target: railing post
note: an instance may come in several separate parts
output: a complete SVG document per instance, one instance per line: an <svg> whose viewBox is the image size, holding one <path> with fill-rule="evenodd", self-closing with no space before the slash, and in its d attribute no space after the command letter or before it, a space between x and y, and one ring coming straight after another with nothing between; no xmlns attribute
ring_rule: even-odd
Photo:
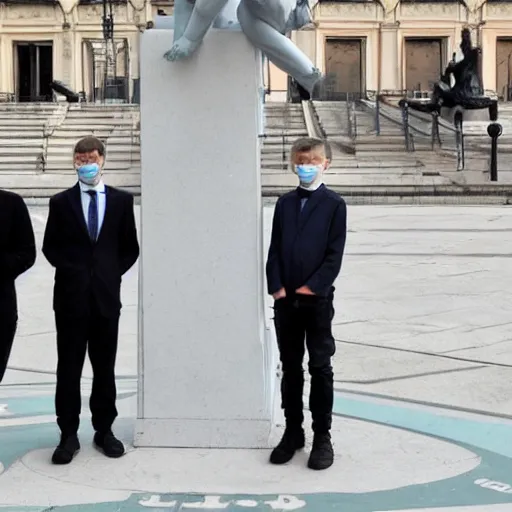
<svg viewBox="0 0 512 512"><path fill-rule="evenodd" d="M380 94L378 91L376 94L376 98L375 119L375 124L374 128L377 135L380 135Z"/></svg>
<svg viewBox="0 0 512 512"><path fill-rule="evenodd" d="M457 162L457 171L461 171L464 170L465 164L464 145L463 122L463 112L461 108L457 108L454 115L454 124L456 132L456 140Z"/></svg>
<svg viewBox="0 0 512 512"><path fill-rule="evenodd" d="M408 103L406 100L402 100L400 103L402 110L402 118L403 126L405 141L405 147L406 151L411 152L411 140L409 126L409 122Z"/></svg>
<svg viewBox="0 0 512 512"><path fill-rule="evenodd" d="M355 140L357 137L357 118L356 109L356 105L355 101L352 105L351 119L352 129L353 139Z"/></svg>
<svg viewBox="0 0 512 512"><path fill-rule="evenodd" d="M352 131L351 114L351 104L349 98L348 91L346 94L346 103L345 101L346 106L347 124L348 132L348 136L351 140L353 137Z"/></svg>
<svg viewBox="0 0 512 512"><path fill-rule="evenodd" d="M499 137L502 133L502 125L498 123L494 122L488 125L487 130L488 135L491 137L491 147L490 170L490 181L494 182L498 181L497 150L497 141Z"/></svg>
<svg viewBox="0 0 512 512"><path fill-rule="evenodd" d="M432 117L432 125L431 132L432 140L431 142L432 146L432 150L434 150L437 144L440 148L441 144L439 129L439 112L437 111L432 111L431 115Z"/></svg>

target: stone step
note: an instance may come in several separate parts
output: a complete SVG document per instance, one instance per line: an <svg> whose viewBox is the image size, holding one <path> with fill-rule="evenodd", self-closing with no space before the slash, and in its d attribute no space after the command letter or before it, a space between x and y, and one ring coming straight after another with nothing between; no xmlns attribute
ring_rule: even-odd
<svg viewBox="0 0 512 512"><path fill-rule="evenodd" d="M25 161L23 162L0 162L0 173L36 172L38 171L38 165L36 161Z"/></svg>
<svg viewBox="0 0 512 512"><path fill-rule="evenodd" d="M67 144L71 142L76 141L81 138L89 135L93 135L101 139L107 139L111 132L110 130L90 130L85 129L79 130L65 130L59 129L54 131L50 139L51 140L67 141Z"/></svg>
<svg viewBox="0 0 512 512"><path fill-rule="evenodd" d="M140 152L140 145L132 145L130 141L126 141L119 143L113 142L108 140L106 145L108 154L127 153ZM49 154L65 155L70 154L73 149L74 145L72 144L54 144L51 140L47 150Z"/></svg>
<svg viewBox="0 0 512 512"><path fill-rule="evenodd" d="M35 162L42 152L39 151L35 151L31 152L23 152L23 154L0 154L0 164L20 163L31 162Z"/></svg>
<svg viewBox="0 0 512 512"><path fill-rule="evenodd" d="M102 129L112 129L115 127L124 127L132 128L134 124L132 120L116 120L116 121L109 119L92 119L90 120L81 118L73 119L66 118L65 122L58 127L61 129L86 129L90 130L98 127Z"/></svg>
<svg viewBox="0 0 512 512"><path fill-rule="evenodd" d="M0 112L0 123L9 122L21 121L32 122L45 122L52 116L47 114L23 113L16 114L8 113L4 113Z"/></svg>
<svg viewBox="0 0 512 512"><path fill-rule="evenodd" d="M32 146L16 147L12 147L7 146L3 147L0 144L0 157L8 157L13 156L21 158L32 155L40 155L42 151L43 146Z"/></svg>
<svg viewBox="0 0 512 512"><path fill-rule="evenodd" d="M43 107L39 107L33 106L34 104L24 106L23 104L12 104L0 103L0 112L17 113L30 113L41 114L46 113L50 114L58 110L59 106Z"/></svg>
<svg viewBox="0 0 512 512"><path fill-rule="evenodd" d="M20 144L23 144L23 141L30 140L37 138L43 142L44 138L42 132L26 131L28 132L11 132L9 136L6 136L4 133L0 132L0 141L19 141Z"/></svg>
<svg viewBox="0 0 512 512"><path fill-rule="evenodd" d="M141 105L135 104L107 104L82 103L78 104L69 104L69 111L94 111L98 110L103 112L104 111L139 111Z"/></svg>
<svg viewBox="0 0 512 512"><path fill-rule="evenodd" d="M16 124L12 126L8 126L0 125L0 137L7 135L8 137L13 138L15 137L17 133L36 132L43 134L44 132L44 125L25 125Z"/></svg>
<svg viewBox="0 0 512 512"><path fill-rule="evenodd" d="M26 148L39 147L43 146L43 138L36 138L30 139L28 138L20 140L18 139L6 139L0 138L0 153L3 148L12 148L17 151L21 151Z"/></svg>
<svg viewBox="0 0 512 512"><path fill-rule="evenodd" d="M106 161L105 166L105 171L118 171L125 170L133 168L140 168L140 163L137 161L132 162L126 161L127 162ZM65 163L49 161L45 165L45 172L73 172L73 167L72 163Z"/></svg>

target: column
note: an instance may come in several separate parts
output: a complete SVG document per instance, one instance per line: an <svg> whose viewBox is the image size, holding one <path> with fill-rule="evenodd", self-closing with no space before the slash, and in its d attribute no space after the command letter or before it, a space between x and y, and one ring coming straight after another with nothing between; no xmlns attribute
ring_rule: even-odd
<svg viewBox="0 0 512 512"><path fill-rule="evenodd" d="M380 90L397 90L401 88L400 83L400 75L403 65L402 60L398 54L398 23L382 23L381 28L380 53Z"/></svg>

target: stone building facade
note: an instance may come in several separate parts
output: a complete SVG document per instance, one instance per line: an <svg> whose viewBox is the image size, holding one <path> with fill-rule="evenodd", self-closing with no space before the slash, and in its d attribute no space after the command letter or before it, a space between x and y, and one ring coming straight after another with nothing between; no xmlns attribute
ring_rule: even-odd
<svg viewBox="0 0 512 512"><path fill-rule="evenodd" d="M459 55L460 34L463 27L471 29L473 44L481 47L481 73L484 89L497 93L500 98L510 101L512 94L512 2L472 0L448 2L444 1L382 0L383 1L321 2L315 8L315 27L292 35L297 44L306 52L319 69L336 77L335 89L340 92L361 93L368 91L403 90L428 90L439 77L455 53ZM273 89L286 89L286 76L275 71L271 75L271 85Z"/></svg>
<svg viewBox="0 0 512 512"><path fill-rule="evenodd" d="M104 88L105 70L108 66L109 87L117 89L110 96L132 98L138 75L138 58L139 36L152 16L153 6L144 0L115 1L111 6L114 20L114 39L110 44L105 44L102 25L103 7L101 0L58 0L0 0L0 92L3 96L12 95L19 101L45 101L52 95L48 84L53 79L59 80L76 92L83 91L88 99L100 97Z"/></svg>
<svg viewBox="0 0 512 512"><path fill-rule="evenodd" d="M468 26L472 31L473 43L482 49L481 73L485 89L495 91L503 100L512 98L512 3L493 0L429 1L407 0L372 0L334 1L319 1L314 10L315 26L290 35L321 70L335 76L335 89L340 92L357 93L381 90L427 90L439 76L458 49L461 29ZM173 2L162 0L114 0L112 7L115 26L113 42L105 45L102 28L103 0L0 0L0 95L13 97L21 101L36 101L49 97L48 83L52 78L62 81L75 91L82 91L88 100L102 99L110 89L109 97L121 101L130 101L137 96L139 71L138 60L139 37L159 10L171 15ZM285 99L288 86L287 77L271 65L266 78L274 99Z"/></svg>

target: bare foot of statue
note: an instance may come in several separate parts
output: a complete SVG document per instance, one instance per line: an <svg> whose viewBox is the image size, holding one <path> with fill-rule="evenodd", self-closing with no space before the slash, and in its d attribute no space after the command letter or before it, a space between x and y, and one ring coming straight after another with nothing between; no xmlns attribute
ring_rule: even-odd
<svg viewBox="0 0 512 512"><path fill-rule="evenodd" d="M169 61L175 61L183 59L189 57L196 50L200 43L193 42L182 36L173 45L171 49L164 54L164 58Z"/></svg>

